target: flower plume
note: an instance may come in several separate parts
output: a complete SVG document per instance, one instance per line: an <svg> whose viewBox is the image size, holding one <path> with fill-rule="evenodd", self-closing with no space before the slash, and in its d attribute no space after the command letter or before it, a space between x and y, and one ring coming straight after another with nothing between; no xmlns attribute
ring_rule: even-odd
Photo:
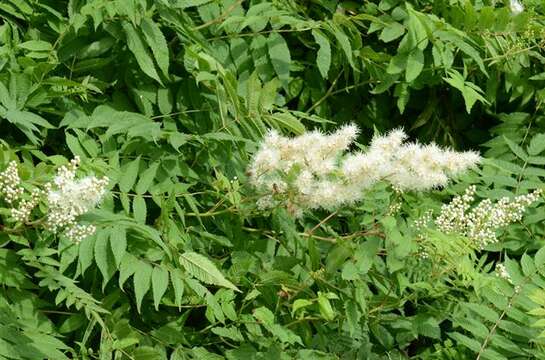
<svg viewBox="0 0 545 360"><path fill-rule="evenodd" d="M341 205L352 203L363 200L363 191L379 181L384 181L401 190L411 190L422 191L444 186L448 183L449 178L458 174L473 166L481 159L476 152L459 152L441 148L435 144L423 145L406 141L407 136L402 129L393 130L387 134L374 137L366 152L346 152L358 136L358 128L353 124L344 126L329 135L316 130L307 132L297 137L291 138L285 137L272 130L265 136L248 169L251 184L263 195L257 203L260 208L270 208L280 205L284 205L298 216L306 209L327 208L335 208Z"/></svg>
<svg viewBox="0 0 545 360"><path fill-rule="evenodd" d="M91 225L81 225L77 223L77 218L86 213L98 205L105 193L105 189L108 183L108 179L104 177L100 179L94 176L90 176L80 179L76 179L76 171L79 165L79 157L72 160L68 166L63 166L59 168L53 182L46 185L47 195L47 200L49 207L49 211L47 215L46 226L50 231L55 232L64 229L67 236L76 242L80 241L87 236L92 235L95 231L95 227Z"/></svg>
<svg viewBox="0 0 545 360"><path fill-rule="evenodd" d="M53 180L28 192L21 186L21 180L19 176L16 162L12 161L4 171L0 173L0 195L11 207L10 211L13 222L28 223L35 209L39 209L38 205L42 201L47 204L47 211L44 215L44 221L39 221L46 229L54 233L62 232L65 236L77 243L86 237L93 234L96 230L94 226L79 224L78 218L97 206L103 198L108 181L106 177L100 178L89 176L80 179L76 179L76 172L81 160L77 157L66 166L61 166Z"/></svg>

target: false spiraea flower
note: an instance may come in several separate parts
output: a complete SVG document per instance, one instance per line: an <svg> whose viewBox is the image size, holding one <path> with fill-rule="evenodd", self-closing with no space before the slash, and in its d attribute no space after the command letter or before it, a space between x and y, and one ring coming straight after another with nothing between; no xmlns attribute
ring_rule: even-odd
<svg viewBox="0 0 545 360"><path fill-rule="evenodd" d="M20 199L24 191L24 189L20 186L21 180L18 173L17 164L15 161L11 161L8 166L4 171L0 173L0 194L8 204L12 204L16 201Z"/></svg>
<svg viewBox="0 0 545 360"><path fill-rule="evenodd" d="M505 265L501 263L497 263L495 268L495 272L497 276L508 281L508 282L512 284L512 280L510 275Z"/></svg>
<svg viewBox="0 0 545 360"><path fill-rule="evenodd" d="M36 188L31 191L29 199L21 199L19 202L17 207L11 208L11 215L14 220L18 222L24 223L29 221L31 216L32 211L39 203L41 198L45 195L45 190L38 188Z"/></svg>
<svg viewBox="0 0 545 360"><path fill-rule="evenodd" d="M524 7L522 3L518 0L510 0L509 5L510 10L513 15L517 15L523 12L524 11Z"/></svg>
<svg viewBox="0 0 545 360"><path fill-rule="evenodd" d="M75 157L68 166L63 166L57 170L57 174L52 183L46 184L47 194L47 201L49 209L47 216L45 225L47 229L55 233L65 228L65 235L77 242L83 238L94 233L94 227L78 225L77 222L78 217L86 213L97 206L100 202L105 193L105 189L108 183L108 179L104 177L100 179L94 176L90 176L80 179L76 179L76 171L79 165L79 158Z"/></svg>
<svg viewBox="0 0 545 360"><path fill-rule="evenodd" d="M0 174L0 195L11 205L10 209L12 220L23 224L29 222L33 211L41 201L47 205L43 222L39 220L37 223L42 224L46 230L56 233L62 233L74 242L78 242L95 232L95 227L91 225L82 225L78 223L79 217L97 206L103 198L108 181L106 177L100 178L89 176L80 179L76 179L76 172L81 160L77 157L66 166L60 167L52 182L47 183L41 187L36 187L29 193L25 193L24 189L20 186L21 180L18 175L16 162L11 162L6 170Z"/></svg>
<svg viewBox="0 0 545 360"><path fill-rule="evenodd" d="M416 143L404 143L407 137L403 130L395 130L384 136L378 136L374 137L367 152L347 155L342 165L342 173L348 179L361 187L365 187L379 180L387 181L400 190L410 190L423 191L444 186L448 183L450 177L457 175L475 164L480 160L480 156L474 152L458 152L441 148L435 144L423 145Z"/></svg>
<svg viewBox="0 0 545 360"><path fill-rule="evenodd" d="M387 181L398 190L427 190L446 185L450 177L456 175L474 165L480 160L479 154L472 152L457 152L447 149L443 149L434 144L422 145L415 143L405 143L407 136L402 130L395 130L385 135L374 137L367 152L345 153L358 136L358 128L354 125L347 125L328 135L315 130L293 138L284 137L275 131L270 131L263 140L259 149L255 154L248 169L250 182L263 196L256 204L263 210L284 204L294 215L301 215L304 210L322 208L330 209L363 200L364 191L379 181Z"/></svg>
<svg viewBox="0 0 545 360"><path fill-rule="evenodd" d="M450 203L443 205L440 214L435 218L434 223L438 230L446 234L455 234L463 236L471 240L477 249L482 249L488 245L498 242L497 231L509 224L522 220L525 209L540 198L542 193L541 189L536 190L528 194L517 196L512 199L505 197L494 203L490 199L486 199L474 206L472 206L475 199L475 186L470 186L462 195L454 197Z"/></svg>

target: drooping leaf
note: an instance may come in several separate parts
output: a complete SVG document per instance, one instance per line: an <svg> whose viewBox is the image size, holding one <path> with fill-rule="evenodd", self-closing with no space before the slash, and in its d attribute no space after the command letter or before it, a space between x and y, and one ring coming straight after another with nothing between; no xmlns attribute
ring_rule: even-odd
<svg viewBox="0 0 545 360"><path fill-rule="evenodd" d="M291 58L290 51L287 44L281 34L275 33L271 33L267 40L268 51L271 62L279 79L281 80L284 85L286 85L290 77L290 70Z"/></svg>
<svg viewBox="0 0 545 360"><path fill-rule="evenodd" d="M407 82L411 82L419 76L422 71L424 67L424 55L421 49L417 49L409 54L407 60L405 78Z"/></svg>
<svg viewBox="0 0 545 360"><path fill-rule="evenodd" d="M180 262L187 272L202 282L209 284L221 286L239 291L237 287L225 278L224 276L210 260L202 255L192 252L186 252L180 256Z"/></svg>
<svg viewBox="0 0 545 360"><path fill-rule="evenodd" d="M317 29L313 29L312 34L316 42L319 46L319 49L317 53L316 63L321 75L324 79L328 79L328 74L331 63L331 47L328 39L321 31Z"/></svg>
<svg viewBox="0 0 545 360"><path fill-rule="evenodd" d="M136 194L142 194L146 192L152 184L157 172L159 166L159 162L153 162L147 169L143 171L136 185L135 190Z"/></svg>
<svg viewBox="0 0 545 360"><path fill-rule="evenodd" d="M154 62L149 50L148 49L145 44L142 37L137 29L129 22L124 22L122 25L124 31L127 39L127 45L129 49L133 54L138 64L143 72L150 77L154 79L161 84L163 84L155 68Z"/></svg>
<svg viewBox="0 0 545 360"><path fill-rule="evenodd" d="M153 269L151 281L152 285L153 296L155 309L158 310L159 305L162 298L167 289L169 281L169 276L168 271L160 266L155 266Z"/></svg>
<svg viewBox="0 0 545 360"><path fill-rule="evenodd" d="M133 276L133 280L137 309L140 314L141 310L141 305L145 294L149 291L151 284L151 278L153 269L152 266L145 262L140 260L138 263Z"/></svg>
<svg viewBox="0 0 545 360"><path fill-rule="evenodd" d="M136 221L142 224L146 224L147 212L147 207L146 202L143 196L141 195L136 195L133 199L132 205L133 209L133 214Z"/></svg>
<svg viewBox="0 0 545 360"><path fill-rule="evenodd" d="M119 181L119 187L122 192L129 192L133 187L136 181L140 164L140 156L130 162L121 169L121 177Z"/></svg>
<svg viewBox="0 0 545 360"><path fill-rule="evenodd" d="M110 247L109 236L108 232L102 231L97 234L96 239L94 246L94 255L95 261L103 277L103 289L116 271L116 261Z"/></svg>
<svg viewBox="0 0 545 360"><path fill-rule="evenodd" d="M156 62L157 62L159 68L165 76L169 76L169 52L166 40L158 25L150 19L146 18L143 18L140 25L145 39L148 45L151 49Z"/></svg>
<svg viewBox="0 0 545 360"><path fill-rule="evenodd" d="M115 260L116 268L119 268L121 262L125 254L127 246L127 238L126 229L123 227L116 227L111 230L109 240L110 246Z"/></svg>

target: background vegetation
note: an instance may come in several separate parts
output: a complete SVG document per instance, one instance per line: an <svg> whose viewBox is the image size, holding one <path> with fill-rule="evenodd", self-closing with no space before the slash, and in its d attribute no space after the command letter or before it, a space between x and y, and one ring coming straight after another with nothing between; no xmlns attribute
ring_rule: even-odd
<svg viewBox="0 0 545 360"><path fill-rule="evenodd" d="M539 335L545 324L545 298L544 201L528 211L523 221L502 232L499 243L484 250L420 259L412 222L431 208L436 210L454 194L475 183L479 198L499 199L543 187L545 156L545 39L542 2L525 0L523 13L513 15L507 2L493 1L181 0L7 0L0 2L0 168L18 158L23 179L50 179L55 168L77 154L83 159L82 170L110 177L110 191L100 210L87 217L100 229L79 245L30 228L22 232L4 231L7 203L0 212L0 357L15 359L476 359L545 359L545 341ZM359 142L366 145L373 133L401 126L416 140L480 151L486 159L481 167L443 190L427 194L398 194L385 186L376 188L362 205L332 213L318 211L296 221L280 208L268 214L256 210L254 195L245 180L246 165L268 127L293 136L311 128L329 130L353 121L363 130ZM505 263L513 283L493 275L495 264ZM449 245L449 236L435 234L438 244Z"/></svg>

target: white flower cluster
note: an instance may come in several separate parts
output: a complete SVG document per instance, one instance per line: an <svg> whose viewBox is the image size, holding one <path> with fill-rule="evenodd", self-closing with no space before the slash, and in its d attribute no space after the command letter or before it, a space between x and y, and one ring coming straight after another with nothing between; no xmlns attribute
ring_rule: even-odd
<svg viewBox="0 0 545 360"><path fill-rule="evenodd" d="M0 193L8 204L12 204L20 198L25 190L20 186L21 180L18 173L17 164L15 161L11 161L8 166L4 171L0 173Z"/></svg>
<svg viewBox="0 0 545 360"><path fill-rule="evenodd" d="M24 223L29 221L32 210L37 206L41 198L45 195L45 191L41 189L37 188L33 189L30 195L30 199L21 199L19 202L17 207L11 208L11 214L14 220L20 222Z"/></svg>
<svg viewBox="0 0 545 360"><path fill-rule="evenodd" d="M524 7L522 3L518 0L510 0L509 7L513 15L517 15L523 12L524 11Z"/></svg>
<svg viewBox="0 0 545 360"><path fill-rule="evenodd" d="M383 179L389 182L394 186L402 190L414 190L421 191L444 186L448 183L449 177L456 175L474 165L480 160L480 156L474 152L458 152L446 149L442 149L435 144L423 145L416 143L403 143L408 136L401 130L395 130L384 136L378 136L373 139L367 152L348 155L342 166L343 174L349 179L361 186L366 186L379 180Z"/></svg>
<svg viewBox="0 0 545 360"><path fill-rule="evenodd" d="M512 284L513 283L510 275L507 269L504 264L500 263L497 263L495 269L496 274L497 276L506 280L510 283Z"/></svg>
<svg viewBox="0 0 545 360"><path fill-rule="evenodd" d="M62 229L65 229L65 235L74 241L78 242L95 232L95 227L91 225L79 225L76 219L98 205L105 193L105 189L108 183L108 178L104 177L100 179L94 176L90 176L80 179L75 179L77 167L79 166L79 157L72 160L68 166L63 166L57 170L57 174L52 183L46 184L47 194L47 200L49 208L45 225L47 229L55 233Z"/></svg>
<svg viewBox="0 0 545 360"><path fill-rule="evenodd" d="M98 205L104 195L108 181L106 177L99 179L94 176L90 176L80 179L76 179L76 171L81 160L77 157L67 166L63 166L59 168L53 182L47 183L42 187L34 188L27 196L20 185L21 181L17 171L17 166L16 162L11 162L5 171L0 174L0 195L13 207L9 210L14 221L24 223L29 222L33 209L45 198L48 208L44 225L46 229L55 233L63 231L66 236L76 243L95 232L96 228L92 225L82 225L77 223L78 217L86 213Z"/></svg>
<svg viewBox="0 0 545 360"><path fill-rule="evenodd" d="M253 158L248 171L251 183L260 192L264 194L258 201L258 206L263 209L283 204L296 215L300 215L304 209L333 208L363 200L363 191L379 181L386 181L401 190L426 190L446 185L450 177L459 173L476 164L480 158L478 154L473 152L457 152L441 148L434 144L426 145L415 143L403 143L408 136L401 130L394 130L386 135L374 137L367 152L344 153L358 136L358 128L354 125L348 125L327 136L319 131L312 131L294 138L281 137L276 131L270 131L264 139L258 151Z"/></svg>
<svg viewBox="0 0 545 360"><path fill-rule="evenodd" d="M525 210L529 205L538 200L542 193L541 189L536 190L529 194L518 196L512 199L505 197L494 203L489 199L485 199L471 209L471 205L475 198L475 186L470 186L463 195L454 197L450 203L442 206L441 212L435 220L435 224L440 231L447 234L452 233L459 234L468 238L475 242L477 246L481 249L490 244L497 242L496 231L501 228L511 223L521 220Z"/></svg>

